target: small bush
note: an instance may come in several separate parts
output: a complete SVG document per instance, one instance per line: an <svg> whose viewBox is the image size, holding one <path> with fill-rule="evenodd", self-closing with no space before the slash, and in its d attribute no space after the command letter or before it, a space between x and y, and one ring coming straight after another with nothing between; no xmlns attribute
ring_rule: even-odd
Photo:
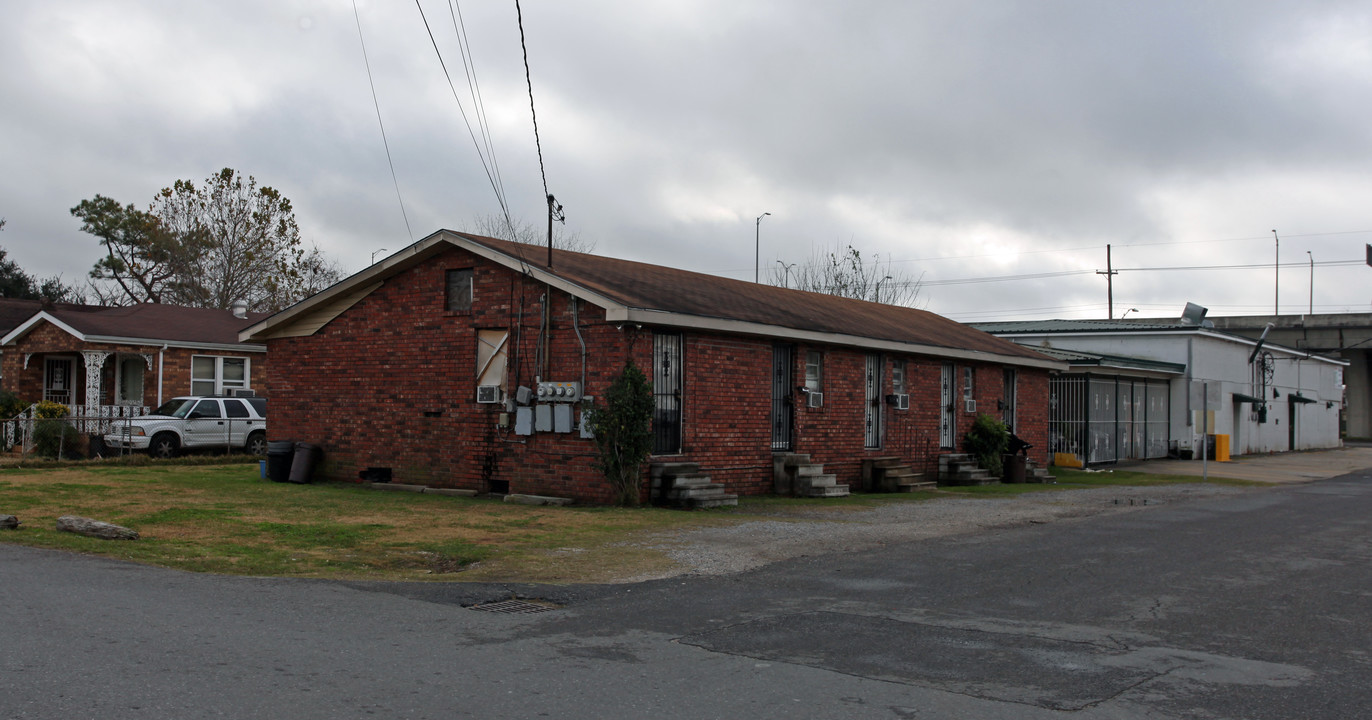
<svg viewBox="0 0 1372 720"><path fill-rule="evenodd" d="M38 456L50 459L81 459L80 445L82 435L73 427L64 421L57 419L45 419L37 422L34 429L34 451Z"/></svg>
<svg viewBox="0 0 1372 720"><path fill-rule="evenodd" d="M15 393L7 390L0 390L0 420L6 420L14 418L29 405L21 401Z"/></svg>
<svg viewBox="0 0 1372 720"><path fill-rule="evenodd" d="M652 389L644 373L629 360L622 372L602 395L606 406L594 409L591 418L597 455L596 467L603 472L613 491L615 504L636 507L640 501L640 480L642 476L642 465L651 453L653 436L651 427L653 407Z"/></svg>
<svg viewBox="0 0 1372 720"><path fill-rule="evenodd" d="M49 401L43 401L36 404L35 411L35 416L40 419L54 419L67 417L69 414L69 410L67 406L60 403Z"/></svg>
<svg viewBox="0 0 1372 720"><path fill-rule="evenodd" d="M1007 426L992 416L980 413L964 438L964 450L974 456L980 466L994 476L1002 476L1003 468L1002 456L1008 447L1009 433Z"/></svg>

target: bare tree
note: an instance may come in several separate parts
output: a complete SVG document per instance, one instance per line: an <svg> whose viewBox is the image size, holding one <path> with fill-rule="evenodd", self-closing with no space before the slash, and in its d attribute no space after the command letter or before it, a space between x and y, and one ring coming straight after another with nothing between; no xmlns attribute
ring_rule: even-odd
<svg viewBox="0 0 1372 720"><path fill-rule="evenodd" d="M547 225L540 227L523 219L513 218L508 224L503 216L490 214L476 217L472 224L474 234L533 245L547 247ZM567 231L564 223L555 223L553 227L553 246L558 249L584 253L594 252L595 241L582 238L579 232Z"/></svg>
<svg viewBox="0 0 1372 720"><path fill-rule="evenodd" d="M920 294L922 275L915 277L904 271L893 269L891 260L874 253L870 262L864 262L861 252L848 244L845 250L829 252L818 251L808 261L787 265L778 262L771 267L768 282L775 285L892 305L914 306Z"/></svg>
<svg viewBox="0 0 1372 720"><path fill-rule="evenodd" d="M158 193L146 212L99 195L76 206L71 213L83 221L82 230L98 237L107 250L91 272L93 295L103 303L164 302L183 306L228 309L235 300L245 300L254 311L276 311L341 279L342 270L316 247L307 250L302 244L290 200L271 187L257 185L256 180L226 167L199 185L181 179Z"/></svg>

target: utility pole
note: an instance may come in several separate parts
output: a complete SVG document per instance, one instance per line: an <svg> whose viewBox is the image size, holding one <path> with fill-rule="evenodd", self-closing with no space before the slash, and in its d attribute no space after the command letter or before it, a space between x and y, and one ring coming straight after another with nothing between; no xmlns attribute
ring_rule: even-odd
<svg viewBox="0 0 1372 720"><path fill-rule="evenodd" d="M1118 274L1118 271L1114 271L1112 267L1111 252L1111 245L1107 243L1107 271L1096 271L1096 274L1106 275L1107 279L1108 307L1108 313L1107 318L1113 321L1113 275Z"/></svg>

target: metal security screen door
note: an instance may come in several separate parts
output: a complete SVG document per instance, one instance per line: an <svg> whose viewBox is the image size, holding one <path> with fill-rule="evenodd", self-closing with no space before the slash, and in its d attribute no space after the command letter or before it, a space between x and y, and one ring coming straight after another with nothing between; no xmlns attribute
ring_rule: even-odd
<svg viewBox="0 0 1372 720"><path fill-rule="evenodd" d="M869 449L881 447L882 433L882 356L875 354L868 354L866 360L864 447Z"/></svg>
<svg viewBox="0 0 1372 720"><path fill-rule="evenodd" d="M954 448L954 388L955 368L953 364L944 364L941 371L940 410L940 448Z"/></svg>
<svg viewBox="0 0 1372 720"><path fill-rule="evenodd" d="M783 452L792 450L792 443L794 420L794 404L792 398L792 378L793 356L792 347L785 345L775 345L773 352L772 391L772 411L771 418L772 430L771 447L774 452Z"/></svg>
<svg viewBox="0 0 1372 720"><path fill-rule="evenodd" d="M655 454L673 454L681 451L682 382L682 335L657 333L654 337L653 354L653 383L654 403L653 426Z"/></svg>

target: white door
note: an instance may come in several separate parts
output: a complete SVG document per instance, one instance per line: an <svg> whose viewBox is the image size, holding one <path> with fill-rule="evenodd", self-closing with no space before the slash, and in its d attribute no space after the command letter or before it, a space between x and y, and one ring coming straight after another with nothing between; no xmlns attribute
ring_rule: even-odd
<svg viewBox="0 0 1372 720"><path fill-rule="evenodd" d="M184 439L186 447L197 447L222 446L231 441L228 435L228 429L218 400L203 399L188 413L184 428Z"/></svg>

